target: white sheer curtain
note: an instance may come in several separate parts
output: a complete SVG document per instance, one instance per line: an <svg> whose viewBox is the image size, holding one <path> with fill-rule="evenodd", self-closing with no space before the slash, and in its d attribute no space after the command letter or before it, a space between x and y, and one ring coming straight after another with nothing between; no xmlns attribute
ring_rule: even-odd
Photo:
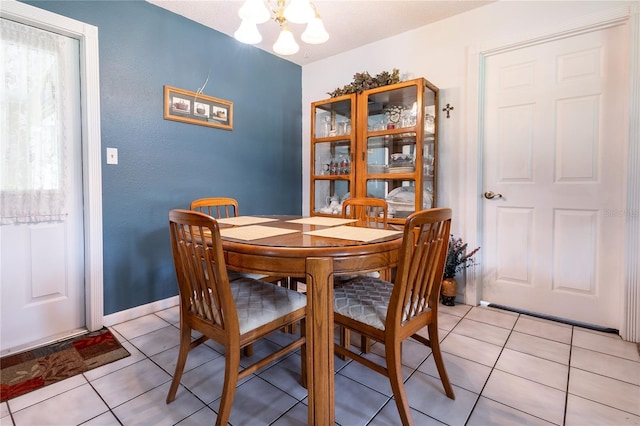
<svg viewBox="0 0 640 426"><path fill-rule="evenodd" d="M59 59L65 52L62 36L1 18L0 95L1 132L0 147L0 224L32 223L64 220L67 214L65 203L67 183L66 163L67 157L64 111L65 99L65 79L64 60Z"/></svg>

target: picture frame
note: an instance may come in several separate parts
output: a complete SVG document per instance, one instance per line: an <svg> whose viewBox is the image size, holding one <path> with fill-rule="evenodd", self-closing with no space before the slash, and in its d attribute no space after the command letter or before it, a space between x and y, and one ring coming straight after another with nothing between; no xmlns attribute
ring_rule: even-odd
<svg viewBox="0 0 640 426"><path fill-rule="evenodd" d="M164 119L229 130L233 130L233 102L165 85L164 88Z"/></svg>

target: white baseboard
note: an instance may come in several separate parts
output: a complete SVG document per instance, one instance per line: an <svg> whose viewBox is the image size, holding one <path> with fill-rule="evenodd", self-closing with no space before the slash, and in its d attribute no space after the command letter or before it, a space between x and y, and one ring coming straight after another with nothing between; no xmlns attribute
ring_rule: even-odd
<svg viewBox="0 0 640 426"><path fill-rule="evenodd" d="M174 296L169 298L157 301L122 311L117 312L103 317L103 326L111 326L143 316L179 305L179 296Z"/></svg>

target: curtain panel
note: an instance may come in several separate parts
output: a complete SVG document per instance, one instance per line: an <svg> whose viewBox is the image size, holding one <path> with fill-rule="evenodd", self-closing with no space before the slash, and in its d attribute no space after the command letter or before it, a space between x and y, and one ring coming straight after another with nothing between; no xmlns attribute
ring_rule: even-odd
<svg viewBox="0 0 640 426"><path fill-rule="evenodd" d="M64 42L65 37L8 20L1 19L1 40L2 64L0 68L2 89L0 96L1 113L0 166L0 224L36 223L64 220L66 216L67 158L64 106L66 101L64 55L68 54Z"/></svg>

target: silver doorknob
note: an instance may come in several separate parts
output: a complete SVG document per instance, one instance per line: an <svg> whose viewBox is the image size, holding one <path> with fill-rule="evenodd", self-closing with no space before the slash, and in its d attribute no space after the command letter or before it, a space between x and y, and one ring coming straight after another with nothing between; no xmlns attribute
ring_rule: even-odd
<svg viewBox="0 0 640 426"><path fill-rule="evenodd" d="M484 193L484 196L486 199L501 198L503 197L502 194L497 193L499 194L493 193L492 191L488 191Z"/></svg>

